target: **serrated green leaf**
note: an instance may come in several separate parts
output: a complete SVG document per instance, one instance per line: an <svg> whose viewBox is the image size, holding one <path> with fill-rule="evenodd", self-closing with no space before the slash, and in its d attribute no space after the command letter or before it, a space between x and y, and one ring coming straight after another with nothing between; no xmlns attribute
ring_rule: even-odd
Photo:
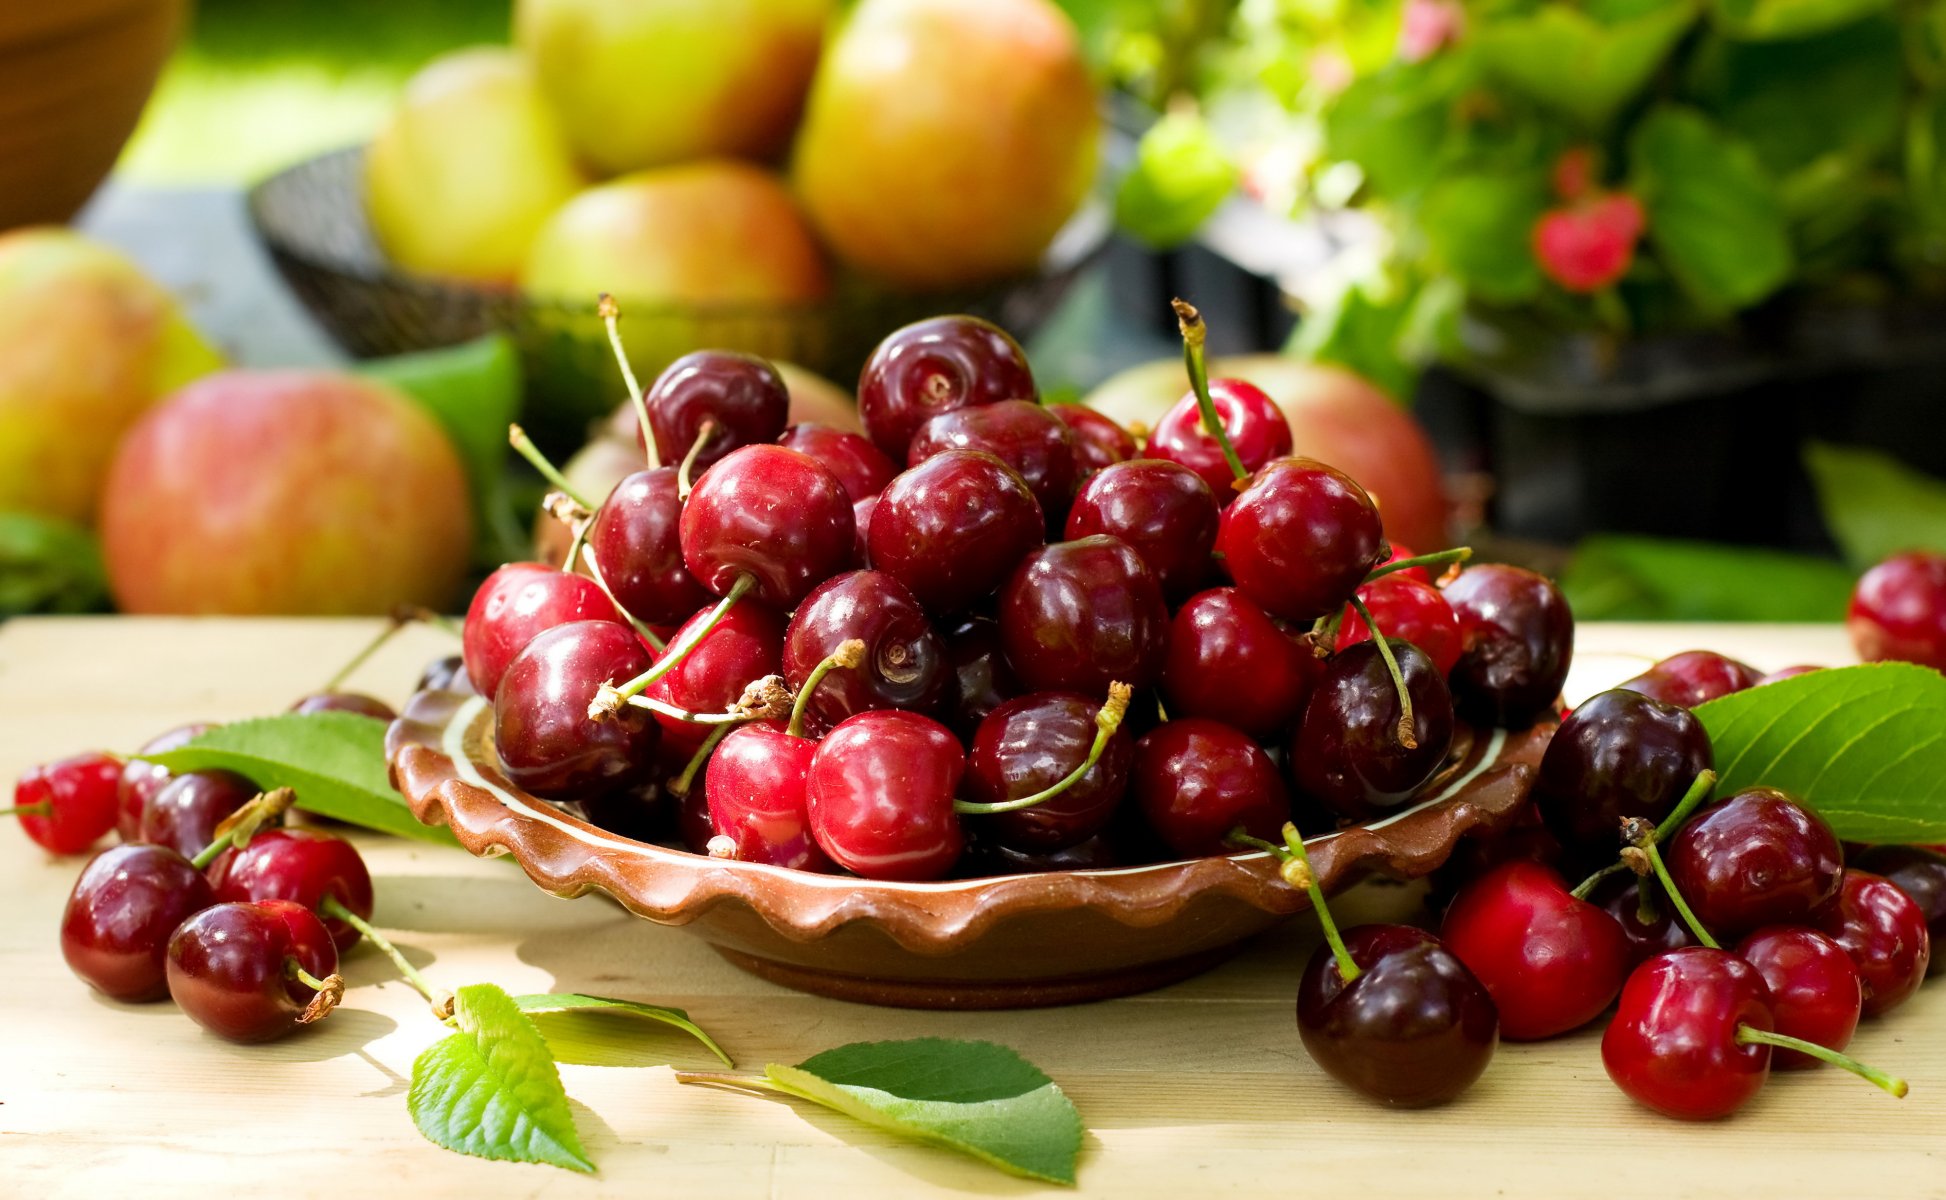
<svg viewBox="0 0 1946 1200"><path fill-rule="evenodd" d="M1906 550L1925 549L1946 552L1946 482L1925 474L1880 451L1813 441L1804 448L1804 461L1815 486L1826 525L1845 556L1860 571L1893 554Z"/></svg>
<svg viewBox="0 0 1946 1200"><path fill-rule="evenodd" d="M464 986L455 993L455 1019L461 1031L427 1049L415 1060L407 1101L415 1125L434 1145L486 1159L547 1164L590 1174L595 1170L580 1141L556 1065L540 1032L507 993L492 983Z"/></svg>
<svg viewBox="0 0 1946 1200"><path fill-rule="evenodd" d="M0 511L0 618L29 613L85 613L108 607L108 587L98 544L88 529L38 514Z"/></svg>
<svg viewBox="0 0 1946 1200"><path fill-rule="evenodd" d="M1794 260L1778 190L1750 148L1694 110L1664 106L1642 120L1631 141L1632 189L1645 206L1649 235L1666 267L1699 308L1708 313L1728 313L1755 303L1781 287L1791 276Z"/></svg>
<svg viewBox="0 0 1946 1200"><path fill-rule="evenodd" d="M1188 111L1170 113L1150 127L1139 140L1134 164L1118 185L1114 210L1118 228L1153 248L1166 248L1188 240L1234 191L1238 178L1237 167L1201 116Z"/></svg>
<svg viewBox="0 0 1946 1200"><path fill-rule="evenodd" d="M883 1129L966 1153L1012 1174L1072 1186L1084 1131L1077 1111L1059 1087L1041 1071L1009 1048L990 1042L925 1038L902 1041L857 1043L821 1053L795 1067L770 1064L765 1075L777 1089L820 1103Z"/></svg>
<svg viewBox="0 0 1946 1200"><path fill-rule="evenodd" d="M1646 84L1697 15L1693 0L1662 3L1627 20L1606 22L1577 5L1551 3L1526 16L1478 21L1473 40L1489 71L1511 87L1592 127L1603 123Z"/></svg>
<svg viewBox="0 0 1946 1200"><path fill-rule="evenodd" d="M602 1036L600 1030L577 1027L576 1018L596 1018L611 1015L659 1022L690 1034L728 1067L735 1064L708 1033L692 1021L683 1009L576 993L525 995L513 998L516 1005L532 1019L560 1056L570 1061L604 1065L614 1059L601 1053L613 1039ZM550 1022L550 1017L566 1018Z"/></svg>
<svg viewBox="0 0 1946 1200"><path fill-rule="evenodd" d="M374 830L447 845L458 845L447 829L421 824L389 781L384 746L386 723L357 713L325 712L277 715L234 722L210 729L180 748L144 757L176 772L218 768L236 771L262 788L289 787L296 793L296 807Z"/></svg>
<svg viewBox="0 0 1946 1200"><path fill-rule="evenodd" d="M1711 0L1711 16L1716 25L1732 36L1749 39L1779 39L1807 37L1840 27L1876 11L1893 8L1893 0Z"/></svg>
<svg viewBox="0 0 1946 1200"><path fill-rule="evenodd" d="M1583 540L1559 580L1577 620L1797 621L1835 621L1843 618L1855 578L1852 572L1834 560L1716 543L1598 534Z"/></svg>
<svg viewBox="0 0 1946 1200"><path fill-rule="evenodd" d="M1710 736L1719 777L1718 796L1757 785L1781 788L1824 815L1842 839L1875 843L1935 843L1946 839L1946 676L1928 668L1904 663L1878 663L1813 672L1722 697L1698 706L1695 711Z"/></svg>

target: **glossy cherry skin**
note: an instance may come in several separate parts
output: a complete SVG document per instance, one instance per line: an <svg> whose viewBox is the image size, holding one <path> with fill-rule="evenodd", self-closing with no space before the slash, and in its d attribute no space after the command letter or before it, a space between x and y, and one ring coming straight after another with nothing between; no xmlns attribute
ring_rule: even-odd
<svg viewBox="0 0 1946 1200"><path fill-rule="evenodd" d="M1169 624L1168 609L1152 572L1132 548L1114 537L1099 535L1043 547L1026 555L1000 592L998 619L1008 664L1022 685L1035 691L1069 691L1106 697L1110 682L1122 682L1140 690L1159 680L1164 665Z"/></svg>
<svg viewBox="0 0 1946 1200"><path fill-rule="evenodd" d="M1443 942L1485 986L1499 1010L1502 1036L1517 1041L1544 1039L1581 1027L1599 1016L1617 995L1633 963L1628 939L1613 917L1599 907L1571 895L1561 876L1549 867L1529 862L1508 862L1464 886L1446 912L1440 932Z"/></svg>
<svg viewBox="0 0 1946 1200"><path fill-rule="evenodd" d="M1039 396L1024 352L1011 336L992 323L963 314L930 318L903 327L886 337L875 349L862 370L858 388L859 415L871 440L894 462L904 462L912 435L930 418L944 412L1009 400L1035 401Z"/></svg>
<svg viewBox="0 0 1946 1200"><path fill-rule="evenodd" d="M1442 678L1450 672L1461 654L1458 619L1440 591L1404 570L1381 578L1358 589L1356 595L1370 610L1386 637L1407 641L1425 652ZM1371 630L1357 610L1347 605L1343 611L1337 644L1340 649L1372 639Z"/></svg>
<svg viewBox="0 0 1946 1200"><path fill-rule="evenodd" d="M1240 590L1276 617L1305 623L1340 609L1383 556L1384 546L1378 509L1360 486L1341 471L1307 458L1279 458L1257 471L1246 488L1222 513L1216 545L1224 569Z"/></svg>
<svg viewBox="0 0 1946 1200"><path fill-rule="evenodd" d="M1911 997L1923 981L1930 963L1930 937L1923 912L1914 901L1890 881L1861 870L1846 871L1836 901L1824 908L1812 923L1844 948L1857 968L1864 988L1863 1016L1883 1015Z"/></svg>
<svg viewBox="0 0 1946 1200"><path fill-rule="evenodd" d="M965 770L965 755L958 740L942 725L924 716L893 710L881 710L853 716L833 729L818 745L807 775L807 810L812 833L821 849L840 865L870 880L923 881L945 877L962 851L964 838L952 804Z"/></svg>
<svg viewBox="0 0 1946 1200"><path fill-rule="evenodd" d="M1861 1014L1863 993L1859 973L1844 949L1825 934L1802 926L1767 926L1746 936L1735 948L1736 955L1752 965L1762 975L1770 995L1776 1032L1840 1051L1850 1043ZM1797 1069L1818 1066L1820 1061L1793 1049L1774 1048L1773 1067Z"/></svg>
<svg viewBox="0 0 1946 1200"><path fill-rule="evenodd" d="M430 662L422 672L414 691L470 691L472 687L470 679L466 675L464 660L461 655L448 655Z"/></svg>
<svg viewBox="0 0 1946 1200"><path fill-rule="evenodd" d="M1660 661L1642 674L1618 686L1671 704L1692 708L1710 700L1755 686L1762 680L1762 674L1746 664L1711 651L1699 650L1680 653Z"/></svg>
<svg viewBox="0 0 1946 1200"><path fill-rule="evenodd" d="M47 812L20 812L17 818L24 834L53 854L72 855L86 850L116 825L119 789L124 763L114 756L99 752L73 756L27 769L15 784L13 804L18 808L46 805Z"/></svg>
<svg viewBox="0 0 1946 1200"><path fill-rule="evenodd" d="M1318 947L1298 984L1297 1021L1304 1047L1327 1073L1360 1093L1393 1107L1414 1108L1446 1103L1461 1094L1484 1072L1498 1043L1499 1018L1488 990L1436 936L1410 926L1371 924L1347 929L1342 938L1360 973L1347 983L1328 944Z"/></svg>
<svg viewBox="0 0 1946 1200"><path fill-rule="evenodd" d="M1403 543L1388 538L1389 553L1379 565L1382 567L1397 562L1417 557L1417 552ZM1414 578L1429 584L1435 583L1427 567L1423 565L1405 568L1396 573Z"/></svg>
<svg viewBox="0 0 1946 1200"><path fill-rule="evenodd" d="M1088 481L1076 497L1065 524L1065 535L1070 541L1104 533L1119 538L1137 552L1156 575L1166 598L1174 603L1196 591L1211 577L1220 513L1216 498L1202 478L1184 466L1155 459L1140 459L1107 467Z"/></svg>
<svg viewBox="0 0 1946 1200"><path fill-rule="evenodd" d="M1458 712L1478 723L1518 728L1553 710L1572 657L1574 623L1565 597L1551 580L1534 572L1501 564L1484 564L1467 569L1441 590L1459 620L1462 654L1449 676Z"/></svg>
<svg viewBox="0 0 1946 1200"><path fill-rule="evenodd" d="M950 449L984 450L997 456L1019 475L1033 493L1050 525L1058 530L1073 500L1078 478L1074 433L1060 418L1035 402L1008 400L943 413L930 419L914 433L907 452L907 466L914 466Z"/></svg>
<svg viewBox="0 0 1946 1200"><path fill-rule="evenodd" d="M1296 722L1325 667L1295 631L1283 626L1234 588L1215 588L1194 595L1178 609L1170 625L1162 686L1171 717L1205 717L1227 723L1263 741L1279 737Z"/></svg>
<svg viewBox="0 0 1946 1200"><path fill-rule="evenodd" d="M747 598L732 607L728 613L674 669L647 689L645 695L689 712L702 713L724 712L737 701L751 682L781 672L786 623L775 610ZM668 758L682 763L704 742L711 728L656 713L653 717L662 730L663 747ZM666 645L672 647L682 644L709 617L706 609L684 623Z"/></svg>
<svg viewBox="0 0 1946 1200"><path fill-rule="evenodd" d="M1643 921L1639 896L1640 882L1625 873L1610 878L1597 887L1594 896L1621 928L1629 944L1631 968L1659 954L1696 944L1672 905L1657 887L1651 919Z"/></svg>
<svg viewBox="0 0 1946 1200"><path fill-rule="evenodd" d="M948 656L956 677L956 691L948 724L965 739L970 740L985 717L1006 701L1020 694L1022 689L1006 663L998 624L988 618L975 616L958 621L945 637Z"/></svg>
<svg viewBox="0 0 1946 1200"><path fill-rule="evenodd" d="M818 744L810 739L789 735L782 721L764 721L738 726L716 747L706 768L704 787L712 831L733 839L736 860L821 872L831 871L831 861L811 836L806 802L808 773Z"/></svg>
<svg viewBox="0 0 1946 1200"><path fill-rule="evenodd" d="M184 919L216 902L209 883L187 858L167 847L145 844L124 844L100 852L85 865L72 890L63 913L60 940L65 961L76 975L110 998L131 1002L158 1000L168 995L164 963L169 936Z"/></svg>
<svg viewBox="0 0 1946 1200"><path fill-rule="evenodd" d="M827 672L807 703L826 725L833 725L859 712L894 707L941 717L955 694L955 674L944 643L911 593L890 575L875 571L853 571L828 580L811 593L792 618L783 641L782 672L793 690L801 688L817 665L851 638L865 642L865 657L859 667Z"/></svg>
<svg viewBox="0 0 1946 1200"><path fill-rule="evenodd" d="M274 900L260 902L218 903L187 918L168 940L165 972L169 995L187 1015L214 1034L239 1043L262 1043L292 1032L316 992L290 974L286 964L294 962L320 981L337 971L338 955L327 932L312 911L293 902Z"/></svg>
<svg viewBox="0 0 1946 1200"><path fill-rule="evenodd" d="M540 632L571 622L590 619L620 621L614 606L591 579L535 563L509 563L488 576L473 597L464 621L462 644L466 672L480 696L494 696L509 664Z"/></svg>
<svg viewBox="0 0 1946 1200"><path fill-rule="evenodd" d="M1259 388L1241 379L1209 379L1210 396L1220 421L1246 473L1253 473L1272 461L1292 453L1292 435L1289 422L1275 402ZM1195 471L1210 487L1220 503L1228 503L1236 493L1232 485L1234 476L1218 441L1206 431L1194 392L1184 395L1156 424L1150 434L1145 451L1147 457L1178 463Z"/></svg>
<svg viewBox="0 0 1946 1200"><path fill-rule="evenodd" d="M1110 417L1083 404L1049 404L1046 409L1055 415L1072 430L1075 436L1075 455L1079 480L1084 480L1111 465L1136 458L1138 447L1133 435Z"/></svg>
<svg viewBox="0 0 1946 1200"><path fill-rule="evenodd" d="M641 621L656 625L678 623L713 599L684 565L679 533L683 504L678 495L678 474L673 466L633 473L619 481L596 511L588 531L587 550L619 605Z"/></svg>
<svg viewBox="0 0 1946 1200"><path fill-rule="evenodd" d="M150 799L175 776L172 771L144 759L144 755L158 754L181 747L215 725L209 723L190 723L167 731L149 740L124 764L118 786L115 826L118 835L123 842L139 841L142 815Z"/></svg>
<svg viewBox="0 0 1946 1200"><path fill-rule="evenodd" d="M1844 870L1841 846L1831 828L1818 814L1775 789L1752 787L1706 807L1690 819L1662 851L1671 877L1703 926L1721 937L1732 938L1764 925L1808 923L1837 893Z"/></svg>
<svg viewBox="0 0 1946 1200"><path fill-rule="evenodd" d="M494 703L495 748L502 769L514 785L544 799L573 799L627 788L645 781L659 728L644 709L628 707L600 722L589 719L587 708L603 683L625 681L649 669L650 655L631 629L611 621L579 621L551 629L535 638L506 671Z"/></svg>
<svg viewBox="0 0 1946 1200"><path fill-rule="evenodd" d="M1739 1045L1735 1038L1740 1024L1764 1031L1775 1030L1770 998L1762 976L1753 966L1727 951L1697 946L1673 951L1649 959L1632 973L1621 991L1616 1014L1602 1039L1602 1058L1610 1078L1631 1098L1653 1110L1677 1119L1706 1120L1728 1116L1755 1096L1769 1076L1772 1048L1763 1044Z"/></svg>
<svg viewBox="0 0 1946 1200"><path fill-rule="evenodd" d="M881 493L867 537L870 565L902 582L928 611L938 613L964 612L1001 586L1020 559L1045 540L1045 523L1038 503L1024 481L998 458L981 450L944 452L899 475Z"/></svg>
<svg viewBox="0 0 1946 1200"><path fill-rule="evenodd" d="M777 440L777 444L801 453L821 463L837 477L855 504L879 494L898 472L898 466L863 435L815 423L801 423L790 426Z"/></svg>
<svg viewBox="0 0 1946 1200"><path fill-rule="evenodd" d="M226 851L212 863L207 873L219 902L290 900L314 912L320 910L327 895L360 917L369 920L373 910L373 888L368 869L355 847L343 838L305 827L260 830L243 849ZM339 919L321 917L339 953L348 952L361 936L355 928Z"/></svg>
<svg viewBox="0 0 1946 1200"><path fill-rule="evenodd" d="M307 695L292 704L288 711L300 714L328 712L346 712L388 722L397 719L397 712L388 703L366 694L343 691L326 691Z"/></svg>
<svg viewBox="0 0 1946 1200"><path fill-rule="evenodd" d="M1149 826L1173 852L1187 858L1235 853L1239 850L1226 839L1237 828L1265 840L1275 839L1290 816L1290 798L1274 762L1248 735L1222 723L1200 718L1180 718L1165 723L1137 740L1131 776L1134 796Z"/></svg>
<svg viewBox="0 0 1946 1200"><path fill-rule="evenodd" d="M1946 556L1935 552L1915 551L1894 555L1867 571L1857 584L1848 609L1847 627L1859 656L1866 661L1896 660L1917 663L1946 672Z"/></svg>
<svg viewBox="0 0 1946 1200"><path fill-rule="evenodd" d="M775 366L755 355L725 350L701 350L684 355L666 368L645 393L644 399L660 462L672 466L683 461L708 421L716 426L696 455L691 479L739 447L776 441L786 428L790 392Z"/></svg>
<svg viewBox="0 0 1946 1200"><path fill-rule="evenodd" d="M1937 940L1946 933L1946 856L1924 847L1883 845L1872 847L1851 858L1847 867L1886 877L1918 905L1927 923L1930 940ZM1931 961L1929 973L1936 972L1945 959Z"/></svg>
<svg viewBox="0 0 1946 1200"><path fill-rule="evenodd" d="M1675 807L1697 776L1714 765L1711 743L1700 721L1687 709L1652 699L1632 690L1614 689L1589 698L1565 718L1546 748L1534 786L1534 798L1545 823L1580 862L1611 863L1622 847L1620 835L1622 820L1633 817L1659 824Z"/></svg>
<svg viewBox="0 0 1946 1200"><path fill-rule="evenodd" d="M184 773L164 785L144 808L140 837L142 842L166 846L189 858L201 853L214 839L217 825L260 793L256 785L246 777L230 771L215 769Z"/></svg>
<svg viewBox="0 0 1946 1200"><path fill-rule="evenodd" d="M1825 668L1814 665L1800 665L1787 666L1765 674L1757 680L1756 687L1803 675L1816 672Z"/></svg>
<svg viewBox="0 0 1946 1200"><path fill-rule="evenodd" d="M981 803L998 803L1033 795L1059 782L1085 762L1097 732L1096 717L1102 702L1078 694L1039 692L1001 704L981 724L968 752L966 798ZM1119 729L1109 740L1096 764L1064 792L1033 807L1009 812L968 817L982 839L1031 854L1047 854L1082 843L1104 829L1126 793L1134 754L1133 739Z"/></svg>
<svg viewBox="0 0 1946 1200"><path fill-rule="evenodd" d="M1424 653L1407 643L1388 639L1412 700L1415 747L1406 747L1397 735L1402 712L1395 686L1375 643L1366 642L1340 651L1329 661L1311 695L1291 743L1289 758L1297 790L1344 818L1364 820L1392 810L1410 798L1443 762L1454 733L1453 705L1445 684Z"/></svg>
<svg viewBox="0 0 1946 1200"><path fill-rule="evenodd" d="M750 445L732 452L700 478L682 509L680 533L684 562L701 585L718 596L727 595L738 579L748 575L754 582L750 595L784 612L793 609L818 583L852 566L856 550L853 502L837 476L814 459L777 445Z"/></svg>

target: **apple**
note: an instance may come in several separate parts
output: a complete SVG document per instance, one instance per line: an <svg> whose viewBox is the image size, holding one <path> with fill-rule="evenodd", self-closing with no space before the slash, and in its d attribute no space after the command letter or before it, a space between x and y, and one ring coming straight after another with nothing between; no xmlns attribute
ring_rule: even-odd
<svg viewBox="0 0 1946 1200"><path fill-rule="evenodd" d="M373 231L389 258L413 271L489 282L510 283L518 273L540 224L587 183L524 58L504 48L476 47L435 58L408 82L401 103L372 141L365 158L365 194Z"/></svg>
<svg viewBox="0 0 1946 1200"><path fill-rule="evenodd" d="M1210 360L1209 376L1241 378L1270 394L1292 425L1294 452L1324 461L1348 473L1371 493L1379 505L1387 533L1422 553L1448 546L1450 505L1436 453L1423 429L1407 410L1370 382L1339 366L1306 362L1273 353ZM1181 359L1168 359L1131 368L1102 383L1084 401L1128 427L1150 428L1190 390Z"/></svg>
<svg viewBox="0 0 1946 1200"><path fill-rule="evenodd" d="M514 14L514 41L534 61L541 85L581 156L607 175L719 154L768 160L784 152L797 121L836 0L518 0Z"/></svg>
<svg viewBox="0 0 1946 1200"><path fill-rule="evenodd" d="M221 358L188 323L176 301L121 254L61 227L31 227L0 234L0 510L24 511L83 524L92 520L101 483L121 434L163 393L221 366Z"/></svg>
<svg viewBox="0 0 1946 1200"><path fill-rule="evenodd" d="M383 614L404 603L440 608L453 604L468 563L472 534L468 487L459 457L435 419L388 385L338 372L307 370L231 370L207 377L173 394L147 414L122 440L102 492L102 550L113 595L127 612L199 614Z"/></svg>
<svg viewBox="0 0 1946 1200"><path fill-rule="evenodd" d="M1099 125L1095 93L1072 22L1049 0L861 0L830 45L812 87L793 160L793 180L812 222L839 259L901 289L945 289L1029 273L1086 194L1095 176Z"/></svg>

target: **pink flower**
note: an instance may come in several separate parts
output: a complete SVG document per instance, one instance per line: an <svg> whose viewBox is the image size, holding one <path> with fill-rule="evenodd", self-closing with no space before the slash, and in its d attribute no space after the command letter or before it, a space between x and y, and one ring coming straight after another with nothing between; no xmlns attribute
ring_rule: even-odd
<svg viewBox="0 0 1946 1200"><path fill-rule="evenodd" d="M1612 285L1627 273L1647 220L1639 201L1625 193L1591 193L1582 201L1544 213L1534 226L1532 237L1533 250L1544 274L1569 292L1591 293Z"/></svg>

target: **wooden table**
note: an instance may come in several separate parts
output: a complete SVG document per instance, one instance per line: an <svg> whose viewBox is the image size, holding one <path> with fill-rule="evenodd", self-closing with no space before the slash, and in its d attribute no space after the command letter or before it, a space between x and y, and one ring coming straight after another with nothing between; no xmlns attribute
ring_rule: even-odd
<svg viewBox="0 0 1946 1200"><path fill-rule="evenodd" d="M1208 1195L1637 1197L1946 1195L1946 988L1934 987L1857 1037L1858 1054L1913 1081L1903 1103L1833 1071L1780 1076L1740 1117L1712 1125L1682 1125L1640 1111L1605 1079L1593 1030L1544 1044L1503 1046L1485 1078L1453 1106L1406 1114L1373 1106L1325 1079L1299 1046L1292 1013L1296 977L1316 938L1310 921L1293 922L1224 967L1160 993L1048 1011L955 1014L878 1009L800 995L741 974L683 931L653 926L594 898L568 903L543 895L507 864L375 837L359 837L378 882L377 920L438 983L493 981L515 991L586 991L684 1005L749 1069L857 1040L929 1034L996 1039L1018 1048L1068 1089L1090 1131L1080 1170L1082 1191L1119 1197ZM10 892L0 911L0 1196L445 1195L798 1197L1014 1194L1040 1189L943 1152L903 1143L812 1106L676 1085L667 1064L706 1065L692 1045L648 1029L625 1053L633 1068L565 1064L564 1081L600 1176L468 1159L432 1148L410 1124L403 1097L413 1057L441 1033L381 956L364 948L349 957L347 1006L309 1034L253 1049L210 1038L166 1004L127 1008L96 998L65 970L56 945L57 918L78 864L50 859L16 833L0 831L0 874ZM0 781L36 761L93 747L126 749L189 718L227 719L275 711L324 680L375 628L371 622L22 620L0 627ZM1695 646L1719 648L1765 667L1849 660L1840 629L1792 627L1586 627L1571 697L1630 675L1648 658ZM436 630L413 630L364 667L355 683L399 699L424 661L451 648ZM1349 921L1416 910L1418 889L1366 885L1343 901Z"/></svg>

